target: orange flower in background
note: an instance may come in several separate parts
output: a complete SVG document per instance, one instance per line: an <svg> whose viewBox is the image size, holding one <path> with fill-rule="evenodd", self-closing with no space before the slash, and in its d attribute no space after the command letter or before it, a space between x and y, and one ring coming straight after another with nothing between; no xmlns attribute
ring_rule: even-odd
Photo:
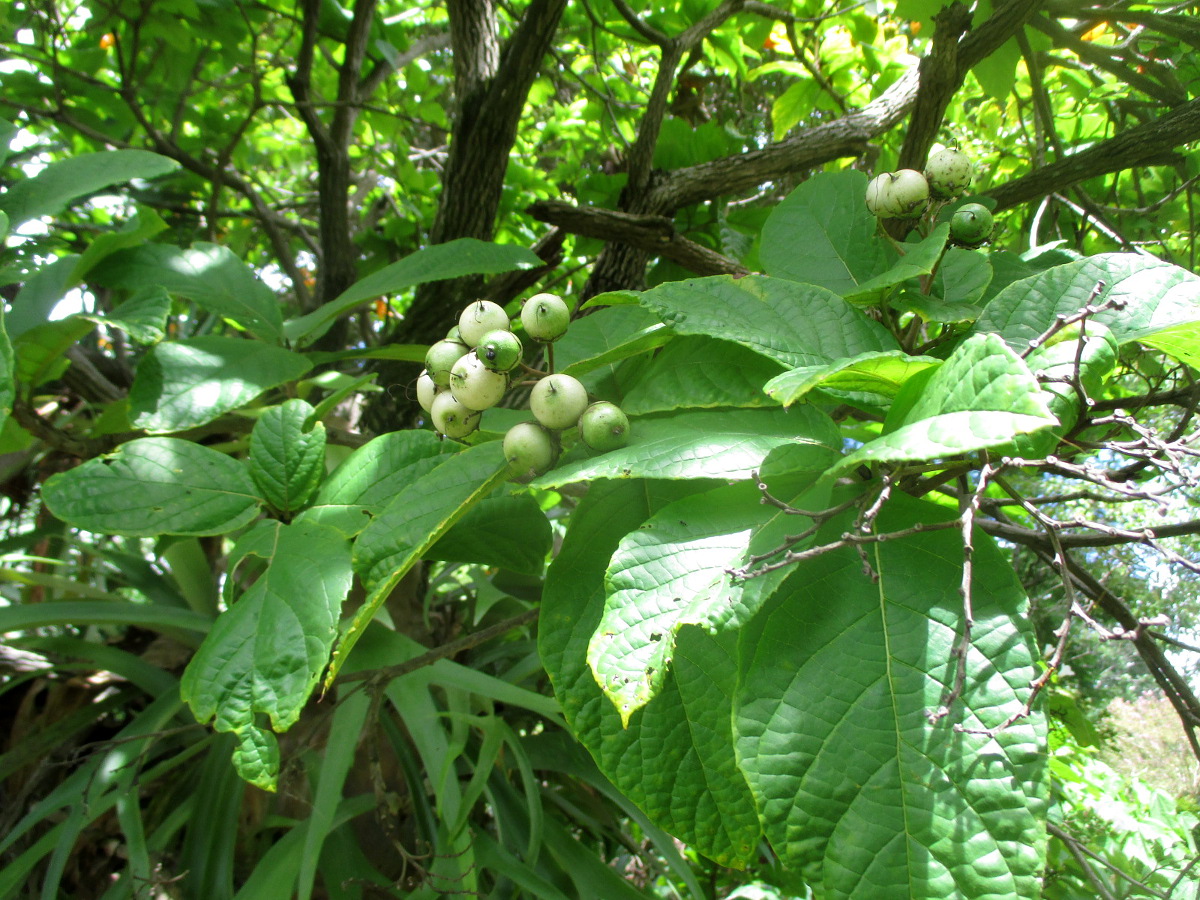
<svg viewBox="0 0 1200 900"><path fill-rule="evenodd" d="M99 45L101 49L106 50L111 48L115 43L115 35L110 32L105 34L100 38Z"/></svg>

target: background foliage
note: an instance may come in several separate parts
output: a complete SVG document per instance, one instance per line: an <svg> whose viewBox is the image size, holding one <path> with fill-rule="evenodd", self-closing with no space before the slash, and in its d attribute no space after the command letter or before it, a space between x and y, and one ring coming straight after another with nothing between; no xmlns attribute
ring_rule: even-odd
<svg viewBox="0 0 1200 900"><path fill-rule="evenodd" d="M621 0L409 3L13 2L2 13L0 448L5 523L0 652L0 896L488 896L575 897L1036 896L1184 896L1196 886L1195 532L1196 211L1200 21L1195 4L938 3L684 2L633 9ZM489 411L483 438L466 449L430 433L409 395L424 352L475 295L516 307L533 290L555 290L582 308L553 362L634 417L634 443L602 457L571 450L531 487L508 484L496 438L521 412ZM865 174L918 167L937 144L960 146L976 163L972 193L998 214L989 246L951 249L935 217L885 236L862 205ZM1151 689L1167 699L1175 739L1161 738L1176 780L1147 786L1133 748L1166 731L1104 710ZM1084 336L1027 358L1028 344L1091 301Z"/></svg>

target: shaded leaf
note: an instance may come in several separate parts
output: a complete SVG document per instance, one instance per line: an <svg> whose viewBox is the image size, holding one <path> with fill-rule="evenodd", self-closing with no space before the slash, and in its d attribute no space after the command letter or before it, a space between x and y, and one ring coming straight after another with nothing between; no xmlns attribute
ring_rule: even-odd
<svg viewBox="0 0 1200 900"><path fill-rule="evenodd" d="M82 314L77 317L110 328L116 328L126 333L134 342L142 344L153 344L164 338L172 300L167 292L156 286L138 292L105 315Z"/></svg>
<svg viewBox="0 0 1200 900"><path fill-rule="evenodd" d="M310 362L300 355L256 341L216 336L158 343L139 365L129 397L131 421L135 426L151 432L171 432L203 424L250 402L267 390L302 376L311 368Z"/></svg>
<svg viewBox="0 0 1200 900"><path fill-rule="evenodd" d="M427 246L357 282L336 298L313 312L287 322L285 327L287 338L301 346L310 343L326 331L334 320L378 296L399 291L415 285L473 274L493 274L540 266L544 263L535 253L523 247L493 244L472 238L461 238L444 243Z"/></svg>
<svg viewBox="0 0 1200 900"><path fill-rule="evenodd" d="M542 575L554 539L550 523L537 501L528 493L489 496L473 507L441 538L425 553L426 559L473 563L501 568L526 575Z"/></svg>
<svg viewBox="0 0 1200 900"><path fill-rule="evenodd" d="M585 661L586 647L602 616L605 564L623 536L634 530L656 510L707 484L637 482L594 483L573 515L571 528L547 576L539 622L539 650L569 725L613 784L648 814L652 821L724 865L743 866L752 858L760 831L756 811L733 754L731 724L734 660L729 637L714 638L695 628L683 629L677 643L675 665L659 695L623 727L616 710L601 691Z"/></svg>
<svg viewBox="0 0 1200 900"><path fill-rule="evenodd" d="M200 723L213 722L214 729L238 735L239 749L234 758L240 773L250 782L272 791L278 771L278 749L273 737L254 724L257 715L269 716L273 730L282 732L296 722L326 663L335 638L341 605L352 583L349 543L336 530L311 523L282 524L268 521L247 536L268 563L265 571L217 620L182 676L181 693ZM245 557L235 549L233 558Z"/></svg>
<svg viewBox="0 0 1200 900"><path fill-rule="evenodd" d="M283 326L279 303L274 293L260 281L251 269L227 248L215 244L197 243L187 249L155 244L147 244L109 256L95 267L92 278L105 285L137 292L156 287L175 295L189 299L211 312L236 322L264 340L278 345L283 340Z"/></svg>
<svg viewBox="0 0 1200 900"><path fill-rule="evenodd" d="M781 371L781 365L738 344L704 336L675 337L656 355L621 402L622 409L631 416L687 408L750 407L769 407L777 404L763 393L763 384Z"/></svg>
<svg viewBox="0 0 1200 900"><path fill-rule="evenodd" d="M499 442L489 442L463 450L450 456L438 466L400 490L389 505L360 533L354 544L353 558L354 568L369 594L340 639L326 682L327 686L332 683L342 663L387 597L412 566L472 507L508 478L508 466Z"/></svg>
<svg viewBox="0 0 1200 900"><path fill-rule="evenodd" d="M110 186L136 178L148 179L175 171L180 164L164 156L144 150L129 149L82 154L49 163L35 176L15 182L0 198L0 206L14 226L29 219L56 214L73 201Z"/></svg>
<svg viewBox="0 0 1200 900"><path fill-rule="evenodd" d="M895 255L878 236L878 222L865 205L867 176L857 170L835 173L820 173L804 182L775 207L763 228L760 257L765 270L769 275L822 287L840 295L854 291L858 286L889 269Z"/></svg>
<svg viewBox="0 0 1200 900"><path fill-rule="evenodd" d="M224 534L246 524L258 514L260 500L243 463L194 442L170 438L147 438L126 443L110 455L92 459L75 468L51 477L45 483L42 497L56 517L87 531L132 536L156 537L163 534L200 535Z"/></svg>

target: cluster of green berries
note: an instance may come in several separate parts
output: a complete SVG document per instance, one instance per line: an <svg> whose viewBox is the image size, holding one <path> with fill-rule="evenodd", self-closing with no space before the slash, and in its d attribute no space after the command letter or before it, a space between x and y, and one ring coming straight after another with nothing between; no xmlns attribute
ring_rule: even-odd
<svg viewBox="0 0 1200 900"><path fill-rule="evenodd" d="M945 149L930 157L923 173L912 169L904 169L879 175L867 185L866 204L871 213L881 218L917 218L923 214L931 201L946 201L961 196L972 182L973 168L968 155L954 149ZM991 237L994 222L990 211L980 203L965 203L956 210L950 220L950 238L957 244L974 247Z"/></svg>
<svg viewBox="0 0 1200 900"><path fill-rule="evenodd" d="M503 307L488 300L470 302L446 337L430 346L417 385L417 400L430 417L436 431L447 437L460 440L478 429L483 412L499 403L511 385L513 373L523 368L524 348ZM581 440L592 450L603 452L623 447L629 440L629 421L622 409L607 401L590 402L585 386L575 378L561 373L541 376L532 387L528 403L536 421L514 425L504 437L504 453L514 477L529 478L547 471L558 457L558 432L576 426ZM519 316L526 337L538 343L552 343L566 334L570 321L570 310L560 296L542 292L526 300Z"/></svg>

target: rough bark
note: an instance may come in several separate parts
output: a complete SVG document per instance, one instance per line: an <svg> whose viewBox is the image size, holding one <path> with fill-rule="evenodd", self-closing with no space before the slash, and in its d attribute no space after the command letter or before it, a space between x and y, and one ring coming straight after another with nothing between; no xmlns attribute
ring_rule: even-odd
<svg viewBox="0 0 1200 900"><path fill-rule="evenodd" d="M529 89L540 72L541 64L552 42L567 0L532 0L508 44L499 52L494 32L476 20L481 9L493 5L457 0L448 7L451 17L458 20L452 28L460 109L454 124L438 213L431 234L433 244L463 237L492 238L509 157ZM482 284L477 278L423 285L418 291L404 323L404 340L427 343L443 334L452 315ZM459 56L481 54L485 60L495 52L497 62L489 75L487 61L467 60L459 64Z"/></svg>

